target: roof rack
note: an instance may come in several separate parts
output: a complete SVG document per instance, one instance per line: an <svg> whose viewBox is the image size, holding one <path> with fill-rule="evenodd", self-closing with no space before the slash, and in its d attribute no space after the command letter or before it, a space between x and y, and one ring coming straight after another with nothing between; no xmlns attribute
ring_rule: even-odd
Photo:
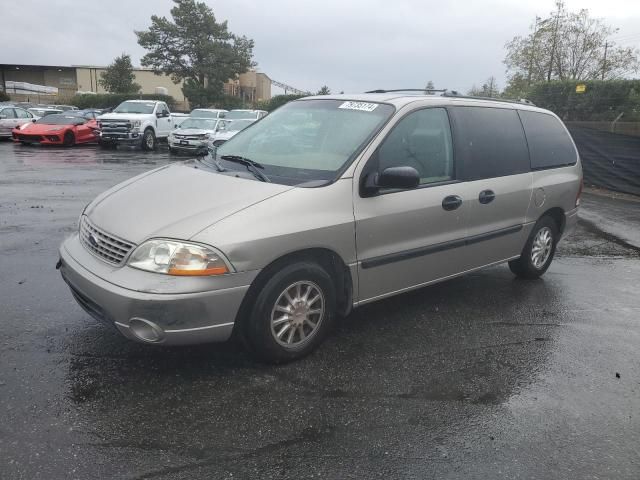
<svg viewBox="0 0 640 480"><path fill-rule="evenodd" d="M387 90L383 89L379 89L365 92L366 93L382 93L403 92L439 92L443 93L447 92L447 89L430 89L424 88L420 89L409 88L405 89L393 89Z"/></svg>
<svg viewBox="0 0 640 480"><path fill-rule="evenodd" d="M479 96L463 95L454 91L449 92L444 92L441 96L450 97L460 98L467 99L473 99L487 101L491 101L507 103L520 104L525 104L535 106L534 103L527 99L522 99L516 100L488 97Z"/></svg>
<svg viewBox="0 0 640 480"><path fill-rule="evenodd" d="M519 104L524 104L534 106L536 105L534 103L527 99L514 100L488 97L464 95L454 90L442 89L420 89L411 88L407 89L389 89L391 90L380 89L364 92L367 93L381 93L404 92L423 92L424 94L439 93L445 97L456 98L471 99Z"/></svg>

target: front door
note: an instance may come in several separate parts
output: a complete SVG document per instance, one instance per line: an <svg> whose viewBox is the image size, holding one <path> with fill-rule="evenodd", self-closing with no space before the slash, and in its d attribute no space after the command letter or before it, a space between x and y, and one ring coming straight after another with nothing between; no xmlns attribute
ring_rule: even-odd
<svg viewBox="0 0 640 480"><path fill-rule="evenodd" d="M411 112L399 120L368 161L360 178L354 180L354 212L356 224L356 241L358 260L359 286L358 299L359 303L428 283L464 270L464 242L468 204L462 193L462 184L458 182L454 164L452 140L447 111L443 108L423 108ZM359 189L363 177L393 166L410 166L417 170L421 178L419 187L407 190L380 191L375 196L363 197Z"/></svg>

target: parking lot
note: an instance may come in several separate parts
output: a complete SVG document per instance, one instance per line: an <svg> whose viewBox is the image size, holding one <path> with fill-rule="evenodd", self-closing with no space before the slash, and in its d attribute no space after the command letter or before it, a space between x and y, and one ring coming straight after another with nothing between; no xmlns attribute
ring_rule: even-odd
<svg viewBox="0 0 640 480"><path fill-rule="evenodd" d="M125 478L138 479L265 478L510 478L637 479L640 475L640 240L640 202L585 194L583 220L574 236L564 241L546 276L536 281L517 280L504 265L362 307L343 320L316 353L296 363L277 367L257 363L235 344L171 348L135 344L90 318L75 302L55 268L59 243L74 231L80 210L98 193L127 178L172 161L164 144L156 153L130 149L102 150L95 146L63 148L26 147L0 141L0 479Z"/></svg>

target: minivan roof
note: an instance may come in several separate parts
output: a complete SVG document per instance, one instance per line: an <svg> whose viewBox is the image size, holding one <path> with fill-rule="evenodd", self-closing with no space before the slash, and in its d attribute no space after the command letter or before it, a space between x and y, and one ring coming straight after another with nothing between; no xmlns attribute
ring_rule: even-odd
<svg viewBox="0 0 640 480"><path fill-rule="evenodd" d="M316 100L338 100L367 102L388 103L400 108L408 104L418 101L426 101L435 105L481 106L507 108L512 109L530 110L550 113L549 111L530 104L511 101L502 101L492 98L470 97L450 95L427 95L418 93L412 94L393 92L387 92L385 93L340 94L336 95L319 95L301 98L295 101Z"/></svg>

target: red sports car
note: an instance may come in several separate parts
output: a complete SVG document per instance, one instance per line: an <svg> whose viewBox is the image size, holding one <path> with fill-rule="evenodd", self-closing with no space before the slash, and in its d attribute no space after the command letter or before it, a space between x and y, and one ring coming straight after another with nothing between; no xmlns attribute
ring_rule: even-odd
<svg viewBox="0 0 640 480"><path fill-rule="evenodd" d="M98 137L96 133L98 126L93 112L76 111L72 113L51 114L41 118L32 123L28 123L12 130L13 140L25 144L30 144L35 143L56 145L71 146L78 144L97 142Z"/></svg>

